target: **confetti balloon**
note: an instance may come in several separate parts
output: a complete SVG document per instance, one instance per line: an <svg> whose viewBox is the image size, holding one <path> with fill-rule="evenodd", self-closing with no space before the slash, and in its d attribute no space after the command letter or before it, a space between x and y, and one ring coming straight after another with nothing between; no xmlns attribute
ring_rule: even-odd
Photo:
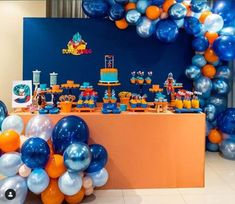
<svg viewBox="0 0 235 204"><path fill-rule="evenodd" d="M199 78L201 76L201 72L200 68L194 65L191 65L187 67L185 71L185 73L188 78L193 80Z"/></svg>
<svg viewBox="0 0 235 204"><path fill-rule="evenodd" d="M142 17L136 27L136 30L138 35L143 38L147 38L151 36L153 34L155 27L154 23L152 21L145 17Z"/></svg>
<svg viewBox="0 0 235 204"><path fill-rule="evenodd" d="M126 15L126 20L129 24L134 25L138 24L138 23L141 18L141 13L139 11L135 10L131 10L127 12Z"/></svg>
<svg viewBox="0 0 235 204"><path fill-rule="evenodd" d="M185 17L187 13L187 9L186 8L183 4L179 3L175 3L177 4L174 4L170 7L168 13L169 11L169 16L175 20L177 20L181 19Z"/></svg>
<svg viewBox="0 0 235 204"><path fill-rule="evenodd" d="M206 77L202 76L200 77L196 80L195 79L194 84L195 90L202 93L202 97L207 98L210 96L212 88L212 83L210 79Z"/></svg>

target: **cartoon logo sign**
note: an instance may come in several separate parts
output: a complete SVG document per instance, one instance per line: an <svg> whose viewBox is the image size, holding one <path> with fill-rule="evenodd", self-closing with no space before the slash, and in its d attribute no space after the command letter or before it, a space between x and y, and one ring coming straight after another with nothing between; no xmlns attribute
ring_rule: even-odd
<svg viewBox="0 0 235 204"><path fill-rule="evenodd" d="M78 31L68 43L67 45L67 49L63 49L62 52L64 54L70 54L79 56L80 55L87 54L91 54L92 52L92 50L87 48L87 44L82 38L79 32Z"/></svg>

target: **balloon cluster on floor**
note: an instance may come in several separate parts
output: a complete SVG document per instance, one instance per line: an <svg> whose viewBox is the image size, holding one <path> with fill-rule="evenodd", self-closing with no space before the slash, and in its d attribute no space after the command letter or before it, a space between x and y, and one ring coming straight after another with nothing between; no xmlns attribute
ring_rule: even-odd
<svg viewBox="0 0 235 204"><path fill-rule="evenodd" d="M100 187L106 184L108 177L108 171L104 168L107 162L108 156L106 149L102 145L96 144L88 145L89 130L84 120L76 116L69 116L62 118L53 128L53 123L49 117L44 115L37 115L30 119L25 130L25 136L21 135L24 129L24 124L22 118L16 115L12 115L7 117L2 121L0 139L0 148L2 152L0 159L0 175L5 177L0 182L0 203L11 203L24 204L27 196L28 190L37 195L41 195L41 199L44 204L59 204L65 201L70 204L76 204L81 202L85 196L90 196L93 192L95 187ZM8 200L5 196L6 190L13 189L16 193L14 200ZM0 104L0 111L4 113L7 111L2 111L2 107Z"/></svg>
<svg viewBox="0 0 235 204"><path fill-rule="evenodd" d="M219 0L215 1L213 9L208 6L207 0L106 0L83 0L82 8L86 15L93 18L106 17L115 22L116 26L120 29L125 29L129 26L136 26L136 30L138 35L143 38L148 38L152 36L161 41L167 43L174 42L177 38L181 28L194 37L192 44L192 48L196 51L192 59L192 64L187 67L185 71L186 76L193 81L195 90L202 93L200 103L206 114L207 122L207 136L214 133L217 127L216 120L218 114L227 108L227 95L230 90L230 86L229 82L232 76L231 71L228 65L228 61L235 59L235 28L234 24L235 14L235 8L233 0ZM207 149L211 151L217 151L219 148L218 143L208 137L207 140Z"/></svg>

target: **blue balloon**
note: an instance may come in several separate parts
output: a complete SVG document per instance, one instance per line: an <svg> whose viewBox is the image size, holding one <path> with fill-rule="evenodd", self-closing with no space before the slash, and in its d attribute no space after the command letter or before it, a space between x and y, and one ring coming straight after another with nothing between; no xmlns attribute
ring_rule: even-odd
<svg viewBox="0 0 235 204"><path fill-rule="evenodd" d="M77 174L79 173L72 173L66 172L59 178L58 183L58 185L61 192L66 195L70 196L74 195L79 192L82 186L82 178Z"/></svg>
<svg viewBox="0 0 235 204"><path fill-rule="evenodd" d="M213 128L213 124L210 122L206 120L206 136L208 136L210 132Z"/></svg>
<svg viewBox="0 0 235 204"><path fill-rule="evenodd" d="M235 27L230 27L232 26L228 27L224 27L219 33L219 35L226 36L228 36L235 35Z"/></svg>
<svg viewBox="0 0 235 204"><path fill-rule="evenodd" d="M230 80L232 76L232 74L230 68L227 66L220 66L219 68L218 66L216 73L215 78L219 79Z"/></svg>
<svg viewBox="0 0 235 204"><path fill-rule="evenodd" d="M48 186L50 181L49 177L45 171L46 170L40 169L34 169L31 173L27 179L27 185L30 191L36 194L39 194L43 192Z"/></svg>
<svg viewBox="0 0 235 204"><path fill-rule="evenodd" d="M151 36L153 33L155 29L155 24L149 19L145 17L142 17L136 27L137 34L141 37L143 38L147 38Z"/></svg>
<svg viewBox="0 0 235 204"><path fill-rule="evenodd" d="M224 95L229 93L230 89L230 86L229 85L225 80L221 79L216 79L214 80L213 81L213 90L215 93Z"/></svg>
<svg viewBox="0 0 235 204"><path fill-rule="evenodd" d="M199 96L198 99L199 99L199 103L201 108L205 108L204 107L206 104L206 100L203 98Z"/></svg>
<svg viewBox="0 0 235 204"><path fill-rule="evenodd" d="M139 11L135 10L130 10L126 13L126 17L125 17L127 22L131 25L135 25L138 24L138 23L141 18L141 13Z"/></svg>
<svg viewBox="0 0 235 204"><path fill-rule="evenodd" d="M165 1L166 0L152 0L152 5L161 6L162 6Z"/></svg>
<svg viewBox="0 0 235 204"><path fill-rule="evenodd" d="M107 1L105 0L83 0L82 3L82 8L84 13L88 16L94 18L101 18L107 16L108 11L109 7L109 5Z"/></svg>
<svg viewBox="0 0 235 204"><path fill-rule="evenodd" d="M235 133L235 108L229 108L227 109L223 112L221 113L217 119L217 123L218 127L223 133L230 134L234 135Z"/></svg>
<svg viewBox="0 0 235 204"><path fill-rule="evenodd" d="M116 5L116 1L114 0L107 0L110 6L114 5L115 3Z"/></svg>
<svg viewBox="0 0 235 204"><path fill-rule="evenodd" d="M85 170L90 165L91 159L91 153L87 144L78 142L80 143L75 143L68 146L64 152L63 156L64 158L64 163L67 168L69 172L80 172Z"/></svg>
<svg viewBox="0 0 235 204"><path fill-rule="evenodd" d="M205 24L201 24L201 31L193 36L197 37L204 36L205 36L205 34L207 31L204 25Z"/></svg>
<svg viewBox="0 0 235 204"><path fill-rule="evenodd" d="M89 173L86 175L90 176L93 182L93 186L96 187L100 187L106 184L108 179L108 173L106 169L104 168L100 170L100 171L92 173Z"/></svg>
<svg viewBox="0 0 235 204"><path fill-rule="evenodd" d="M201 76L201 72L200 68L194 65L191 65L187 67L185 71L186 76L190 79L194 80L200 77Z"/></svg>
<svg viewBox="0 0 235 204"><path fill-rule="evenodd" d="M139 0L129 0L129 2L135 3Z"/></svg>
<svg viewBox="0 0 235 204"><path fill-rule="evenodd" d="M136 3L136 8L140 13L145 14L147 8L151 3L151 1L147 0L138 0L137 5Z"/></svg>
<svg viewBox="0 0 235 204"><path fill-rule="evenodd" d="M108 158L108 154L105 148L101 145L97 144L89 145L92 157L91 162L89 166L86 170L87 173L91 173L100 171L103 167L104 168L107 162Z"/></svg>
<svg viewBox="0 0 235 204"><path fill-rule="evenodd" d="M168 12L170 17L174 19L175 20L179 20L185 17L187 13L187 9L186 8L183 4L179 3L176 3L174 4L170 7Z"/></svg>
<svg viewBox="0 0 235 204"><path fill-rule="evenodd" d="M223 60L229 61L235 59L235 36L220 36L215 40L213 44L213 48L218 57Z"/></svg>
<svg viewBox="0 0 235 204"><path fill-rule="evenodd" d="M185 0L176 0L177 3L181 3Z"/></svg>
<svg viewBox="0 0 235 204"><path fill-rule="evenodd" d="M189 34L196 35L200 33L202 29L202 25L197 18L193 17L185 17L184 27L186 32Z"/></svg>
<svg viewBox="0 0 235 204"><path fill-rule="evenodd" d="M11 153L6 153L1 156L0 159L0 175L6 176L7 177L11 176L15 176L18 172L19 169L22 164L21 155L19 153L13 152L9 152Z"/></svg>
<svg viewBox="0 0 235 204"><path fill-rule="evenodd" d="M192 0L191 4L191 8L193 12L199 13L203 11L207 6L207 0L198 0L200 1L196 0Z"/></svg>
<svg viewBox="0 0 235 204"><path fill-rule="evenodd" d="M195 79L194 84L195 90L202 93L202 97L204 98L208 98L210 96L212 88L212 83L210 79L206 77L203 76L199 77L196 81Z"/></svg>
<svg viewBox="0 0 235 204"><path fill-rule="evenodd" d="M62 118L55 126L52 135L52 140L55 153L63 154L63 153L68 146L73 143L80 142L87 143L89 135L89 131L87 126L84 120L79 117L75 116L69 116Z"/></svg>
<svg viewBox="0 0 235 204"><path fill-rule="evenodd" d="M184 24L184 19L179 19L181 20L175 20L173 21L177 24L178 28L182 28Z"/></svg>
<svg viewBox="0 0 235 204"><path fill-rule="evenodd" d="M27 185L25 179L17 175L18 176L8 177L10 178L5 178L2 180L0 180L0 203L3 204L3 203L8 204L24 204L25 202L28 191ZM15 198L12 200L7 199L5 195L5 194L8 189L11 189L15 191Z"/></svg>
<svg viewBox="0 0 235 204"><path fill-rule="evenodd" d="M204 111L206 115L206 119L210 122L214 121L215 120L217 115L216 108L215 106L211 104L207 104L204 108Z"/></svg>
<svg viewBox="0 0 235 204"><path fill-rule="evenodd" d="M118 4L114 4L110 9L109 12L109 16L111 19L112 20L116 21L122 19L124 17L125 11L124 7L122 5Z"/></svg>
<svg viewBox="0 0 235 204"><path fill-rule="evenodd" d="M216 96L210 96L212 97L208 98L207 103L209 103L215 106L218 113L219 113L225 110L227 106L227 98L224 96L218 95L214 95Z"/></svg>
<svg viewBox="0 0 235 204"><path fill-rule="evenodd" d="M172 20L166 19L159 21L156 26L156 35L159 40L163 42L167 42L168 43L173 42L177 39L179 32L177 24Z"/></svg>
<svg viewBox="0 0 235 204"><path fill-rule="evenodd" d="M217 144L211 143L208 138L207 136L206 143L206 150L212 152L218 152L219 150L219 145Z"/></svg>
<svg viewBox="0 0 235 204"><path fill-rule="evenodd" d="M115 0L116 2L117 3L122 4L126 4L130 1L128 0Z"/></svg>
<svg viewBox="0 0 235 204"><path fill-rule="evenodd" d="M203 36L199 36L201 37L196 37L192 42L192 46L195 51L198 52L202 52L206 50L209 46L209 41Z"/></svg>
<svg viewBox="0 0 235 204"><path fill-rule="evenodd" d="M227 140L223 140L220 146L220 150L222 154L223 157L230 160L235 160L235 141L230 139L225 139Z"/></svg>
<svg viewBox="0 0 235 204"><path fill-rule="evenodd" d="M37 168L44 168L47 163L48 159L49 161L50 149L46 141L40 138L33 137L28 139L24 142L24 143L21 149L22 159L23 163L28 167L32 169Z"/></svg>
<svg viewBox="0 0 235 204"><path fill-rule="evenodd" d="M7 117L8 113L6 105L0 100L0 131L1 129L2 123L5 118Z"/></svg>
<svg viewBox="0 0 235 204"><path fill-rule="evenodd" d="M192 60L192 64L196 66L201 67L205 66L207 63L207 62L203 55L197 54L193 56Z"/></svg>

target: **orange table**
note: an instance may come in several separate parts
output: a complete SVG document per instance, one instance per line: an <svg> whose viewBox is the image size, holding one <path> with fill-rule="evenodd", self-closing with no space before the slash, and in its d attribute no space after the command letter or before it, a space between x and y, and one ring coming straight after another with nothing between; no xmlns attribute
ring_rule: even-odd
<svg viewBox="0 0 235 204"><path fill-rule="evenodd" d="M90 133L90 143L98 143L105 146L109 154L109 160L107 166L110 177L108 182L105 188L112 189L139 188L155 188L188 187L204 187L205 139L205 114L182 114L164 113L160 114L154 113L124 113L117 115L105 115L98 112L93 113L71 113L79 116L85 120L89 127ZM66 114L50 115L55 123ZM22 113L21 115L26 123L32 116L30 113Z"/></svg>

